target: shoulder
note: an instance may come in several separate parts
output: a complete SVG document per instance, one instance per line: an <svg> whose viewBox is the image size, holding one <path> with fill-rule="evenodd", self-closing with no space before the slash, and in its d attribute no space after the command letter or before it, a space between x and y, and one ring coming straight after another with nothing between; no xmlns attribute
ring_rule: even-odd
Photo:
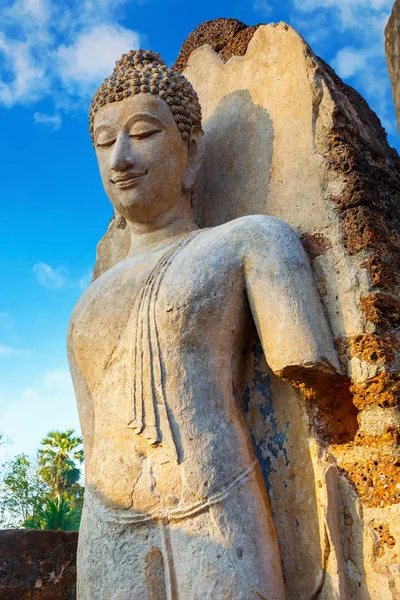
<svg viewBox="0 0 400 600"><path fill-rule="evenodd" d="M278 252L287 256L303 254L302 246L299 238L297 234L289 224L277 218L265 215L248 215L215 227L210 230L212 236L234 245L238 248L242 249L245 254L257 251L272 253Z"/></svg>
<svg viewBox="0 0 400 600"><path fill-rule="evenodd" d="M290 238L298 239L298 236L288 223L280 219L266 215L250 215L235 219L219 226L212 228L216 234L228 234L239 238L243 237L246 238L252 235L256 237L260 236L264 237L266 236L285 239Z"/></svg>
<svg viewBox="0 0 400 600"><path fill-rule="evenodd" d="M119 262L107 270L101 275L92 281L79 298L72 312L70 320L70 328L74 326L74 324L86 307L89 304L99 296L102 292L103 294L106 284L109 288L113 283L120 272L122 264L126 264L126 259Z"/></svg>
<svg viewBox="0 0 400 600"><path fill-rule="evenodd" d="M75 305L71 314L68 328L68 332L67 337L69 339L73 332L74 327L76 322L77 321L89 302L92 300L94 295L96 295L98 286L97 281L92 282L86 290L84 290L82 294L79 298Z"/></svg>
<svg viewBox="0 0 400 600"><path fill-rule="evenodd" d="M87 294L86 290L78 300L72 311L69 322L67 332L67 340L68 345L73 335L75 324L86 304L85 299Z"/></svg>

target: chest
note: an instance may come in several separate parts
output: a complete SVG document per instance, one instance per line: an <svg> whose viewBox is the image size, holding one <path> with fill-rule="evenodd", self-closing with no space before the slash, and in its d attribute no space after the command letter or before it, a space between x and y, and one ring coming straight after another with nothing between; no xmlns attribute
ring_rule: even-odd
<svg viewBox="0 0 400 600"><path fill-rule="evenodd" d="M216 337L216 327L222 340L224 329L232 329L240 318L244 302L244 290L241 264L235 254L226 249L216 248L207 244L197 244L195 239L188 247L168 257L168 250L139 262L125 261L89 288L75 323L73 338L74 351L79 365L90 387L91 381L97 380L120 344L124 344L127 336L131 339L151 329L161 344L173 344L175 348L191 346L195 348L200 339Z"/></svg>

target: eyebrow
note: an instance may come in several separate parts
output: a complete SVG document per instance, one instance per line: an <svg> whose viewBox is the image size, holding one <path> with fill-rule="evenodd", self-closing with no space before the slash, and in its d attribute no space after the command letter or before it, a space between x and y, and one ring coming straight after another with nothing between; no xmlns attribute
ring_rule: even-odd
<svg viewBox="0 0 400 600"><path fill-rule="evenodd" d="M96 142L98 135L103 131L107 130L114 129L114 126L110 123L102 123L94 129L94 141Z"/></svg>

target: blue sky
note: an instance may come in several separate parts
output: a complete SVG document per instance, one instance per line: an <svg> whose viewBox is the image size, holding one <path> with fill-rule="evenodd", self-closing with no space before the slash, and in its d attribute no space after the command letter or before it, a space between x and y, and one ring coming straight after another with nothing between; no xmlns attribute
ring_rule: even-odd
<svg viewBox="0 0 400 600"><path fill-rule="evenodd" d="M220 17L234 17L250 25L260 22L285 21L293 26L305 37L315 52L332 65L341 77L360 91L380 117L387 131L391 145L400 148L385 59L383 31L394 0L204 0L200 2L172 0L3 0L0 16L0 117L4 143L2 148L0 264L1 272L0 305L0 430L14 442L5 450L9 455L22 451L32 454L49 429L79 427L66 359L65 338L70 313L78 297L89 283L95 257L95 246L105 230L112 211L101 185L88 132L87 111L92 93L112 69L114 61L124 52L139 46L159 51L169 64L173 63L186 36L203 21Z"/></svg>

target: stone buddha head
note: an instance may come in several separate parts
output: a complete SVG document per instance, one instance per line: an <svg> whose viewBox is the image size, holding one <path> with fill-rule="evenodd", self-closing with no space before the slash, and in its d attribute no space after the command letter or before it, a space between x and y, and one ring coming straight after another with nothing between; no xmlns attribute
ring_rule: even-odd
<svg viewBox="0 0 400 600"><path fill-rule="evenodd" d="M90 109L90 131L95 148L103 184L107 194L117 213L129 221L135 223L150 223L178 203L185 205L190 204L190 194L201 159L201 111L197 95L186 78L174 70L168 68L159 55L150 51L136 50L124 55L117 61L112 75L106 79L94 95Z"/></svg>

